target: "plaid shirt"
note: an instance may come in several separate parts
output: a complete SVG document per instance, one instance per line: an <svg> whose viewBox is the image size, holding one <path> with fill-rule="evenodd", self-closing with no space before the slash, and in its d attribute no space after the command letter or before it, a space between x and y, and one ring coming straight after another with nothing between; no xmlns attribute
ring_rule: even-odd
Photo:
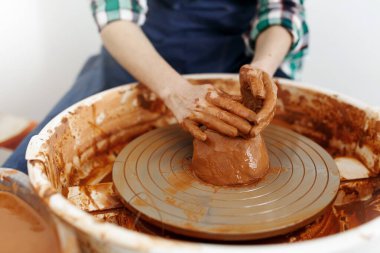
<svg viewBox="0 0 380 253"><path fill-rule="evenodd" d="M302 66L303 59L307 52L308 46L308 28L305 19L305 12L303 4L304 0L258 0L257 14L252 24L252 28L249 34L251 48L254 49L255 42L259 34L270 26L276 25L280 25L288 30L292 35L292 43L291 48L280 67L281 70L291 78L297 78ZM91 4L93 15L99 29L100 30L110 23L117 20L127 20L140 25L144 24L148 9L147 0L91 0Z"/></svg>

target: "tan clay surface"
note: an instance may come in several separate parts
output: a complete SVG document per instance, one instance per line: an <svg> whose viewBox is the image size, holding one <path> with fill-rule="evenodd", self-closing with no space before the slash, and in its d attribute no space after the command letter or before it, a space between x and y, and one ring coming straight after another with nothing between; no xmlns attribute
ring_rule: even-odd
<svg viewBox="0 0 380 253"><path fill-rule="evenodd" d="M60 253L58 240L54 232L41 217L37 214L35 210L30 207L15 195L7 192L0 191L0 252L34 253L36 252L41 253Z"/></svg>

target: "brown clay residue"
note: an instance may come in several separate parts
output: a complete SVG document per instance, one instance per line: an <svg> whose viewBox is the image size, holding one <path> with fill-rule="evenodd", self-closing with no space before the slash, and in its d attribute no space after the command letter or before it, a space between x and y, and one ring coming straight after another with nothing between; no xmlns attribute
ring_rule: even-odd
<svg viewBox="0 0 380 253"><path fill-rule="evenodd" d="M5 177L9 177L10 176L18 173L18 171L13 169L4 169L0 171L0 180L4 180Z"/></svg>
<svg viewBox="0 0 380 253"><path fill-rule="evenodd" d="M297 92L292 87L285 87L280 85L278 88L278 95L279 103L275 117L277 121L281 122L289 128L312 139L328 150L333 155L351 155L354 151L354 147L363 135L366 121L366 116L365 112L351 105L347 104L327 95L322 94L318 94L312 91L300 88L296 88ZM331 142L334 139L346 144L345 148L338 147ZM351 149L349 145L354 145Z"/></svg>
<svg viewBox="0 0 380 253"><path fill-rule="evenodd" d="M120 147L142 134L157 127L166 125L173 117L160 99L141 84L124 92L113 92L111 96L106 96L88 106L82 105L71 111L61 119L60 123L53 131L49 129L52 135L44 145L44 152L39 155L37 160L44 161L47 175L53 186L58 192L67 193L67 187L88 184L95 184L100 182L110 174L111 165L114 160L114 155L120 151ZM111 111L105 108L112 108Z"/></svg>
<svg viewBox="0 0 380 253"><path fill-rule="evenodd" d="M170 187L166 188L165 190L172 195L174 195L178 192L184 191L185 190L191 187L192 185L196 180L196 179L193 174L192 176L192 171L188 169L184 169L186 170L181 170L177 171L174 173L169 175L168 180Z"/></svg>
<svg viewBox="0 0 380 253"><path fill-rule="evenodd" d="M338 156L352 156L363 163L371 172L371 176L375 176L380 174L380 140L379 129L380 127L379 114L369 110L365 111L340 100L336 97L315 92L307 89L282 85L279 85L278 94L279 101L274 122L291 129L314 140L327 150L333 157Z"/></svg>
<svg viewBox="0 0 380 253"><path fill-rule="evenodd" d="M188 220L195 222L197 222L202 218L203 218L206 212L206 208L205 208L201 206L196 206L193 204L188 203L181 201L177 201L175 198L171 197L166 197L165 200L169 205L176 207L182 210Z"/></svg>
<svg viewBox="0 0 380 253"><path fill-rule="evenodd" d="M183 205L185 206L180 206L183 210L183 211L186 216L188 220L196 222L200 221L204 216L206 212L206 209L201 206L195 206L197 207L191 206Z"/></svg>
<svg viewBox="0 0 380 253"><path fill-rule="evenodd" d="M77 206L81 209L87 211L98 211L117 208L123 207L120 201L119 196L114 190L113 183L100 183L95 185L90 185L69 187L68 193L67 197L69 201Z"/></svg>
<svg viewBox="0 0 380 253"><path fill-rule="evenodd" d="M148 206L148 203L147 203L143 200L137 197L138 198L134 198L132 202L134 203L132 204L142 207Z"/></svg>
<svg viewBox="0 0 380 253"><path fill-rule="evenodd" d="M137 98L138 104L138 106L147 110L151 112L155 112L159 113L163 115L164 114L170 113L166 106L165 105L162 100L159 99L157 95L153 93L144 85L139 85L137 86L138 92Z"/></svg>
<svg viewBox="0 0 380 253"><path fill-rule="evenodd" d="M318 220L294 233L287 236L290 241L302 241L325 236L349 230L380 216L380 178L373 178L371 179L366 179L349 181L341 183L337 197L332 206L328 208L322 216Z"/></svg>
<svg viewBox="0 0 380 253"><path fill-rule="evenodd" d="M0 181L6 182L10 184L12 186L7 186L4 184L0 184L0 190L3 189L6 191L11 190L13 190L13 192L17 192L18 185L14 182L13 181L11 177L19 172L13 169L1 169L0 172Z"/></svg>
<svg viewBox="0 0 380 253"><path fill-rule="evenodd" d="M118 208L116 209L101 211L91 212L92 215L99 221L106 222L118 225L125 228L137 231L139 231L137 224L138 222L138 218L137 221L135 216L126 209L124 208Z"/></svg>
<svg viewBox="0 0 380 253"><path fill-rule="evenodd" d="M62 117L61 122L61 123L65 124L63 123L67 123L68 120L67 117Z"/></svg>
<svg viewBox="0 0 380 253"><path fill-rule="evenodd" d="M380 173L380 119L371 118L367 120L365 131L358 143L358 149L367 148L372 151L372 155L370 155L370 156L373 161L370 163L366 163L367 165L370 164L373 166L367 166L371 172L372 175L379 175ZM361 161L367 161L368 157L367 159L368 154L364 155L360 153L359 157Z"/></svg>

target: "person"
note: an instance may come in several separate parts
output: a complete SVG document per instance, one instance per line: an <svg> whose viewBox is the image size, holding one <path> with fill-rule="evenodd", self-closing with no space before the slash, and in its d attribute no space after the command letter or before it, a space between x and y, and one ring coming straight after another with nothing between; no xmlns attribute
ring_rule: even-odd
<svg viewBox="0 0 380 253"><path fill-rule="evenodd" d="M211 94L215 97L221 97L221 94L209 85L192 85L181 75L191 73L236 73L242 65L248 64L273 76L291 78L295 78L301 69L303 59L308 47L308 29L305 19L304 4L302 0L220 0L216 1L200 0L92 0L90 5L104 45L99 55L93 56L88 60L71 88L40 124L19 146L3 166L18 169L27 173L25 153L30 138L37 133L57 114L72 104L98 92L120 85L132 82L136 80L145 84L161 98L181 123L187 122L186 128L196 137L203 140L206 138L198 127L206 121L216 128L218 124L229 124L209 114L208 108L212 107L225 113L227 109L212 103L207 97ZM247 114L235 112L228 114L247 120ZM210 117L218 122L209 121Z"/></svg>

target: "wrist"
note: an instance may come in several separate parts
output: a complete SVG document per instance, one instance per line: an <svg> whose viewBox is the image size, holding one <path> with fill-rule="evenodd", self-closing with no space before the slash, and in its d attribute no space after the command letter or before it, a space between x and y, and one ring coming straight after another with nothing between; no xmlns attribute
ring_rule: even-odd
<svg viewBox="0 0 380 253"><path fill-rule="evenodd" d="M271 76L273 76L277 69L278 68L277 64L274 64L272 60L271 62L271 59L254 59L251 63L250 65L255 68L257 68L267 73Z"/></svg>
<svg viewBox="0 0 380 253"><path fill-rule="evenodd" d="M190 89L192 88L190 83L185 80L183 80L187 82L180 81L182 82L172 82L163 89L162 93L161 98L165 104L172 112L180 124L187 115L188 101L188 97L191 93Z"/></svg>
<svg viewBox="0 0 380 253"><path fill-rule="evenodd" d="M170 99L170 98L173 94L177 94L182 93L182 91L188 90L190 85L192 85L187 82L186 78L185 80L182 76L179 76L179 78L175 78L170 80L171 81L166 81L162 88L157 92L160 98L165 101Z"/></svg>

